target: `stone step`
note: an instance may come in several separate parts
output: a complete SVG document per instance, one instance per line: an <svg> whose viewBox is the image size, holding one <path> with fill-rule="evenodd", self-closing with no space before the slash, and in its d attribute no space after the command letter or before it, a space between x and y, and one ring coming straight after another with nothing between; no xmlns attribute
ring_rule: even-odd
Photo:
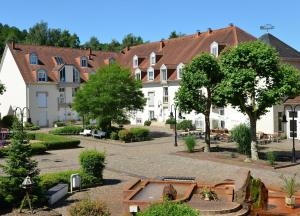
<svg viewBox="0 0 300 216"><path fill-rule="evenodd" d="M247 208L243 208L239 210L240 211L228 213L222 214L216 214L213 216L245 216L249 215L249 209Z"/></svg>
<svg viewBox="0 0 300 216"><path fill-rule="evenodd" d="M187 204L193 208L201 210L200 211L201 215L225 215L230 213L234 213L238 212L244 208L239 204L234 202L218 201L207 201L199 200L197 201L191 201L187 203Z"/></svg>

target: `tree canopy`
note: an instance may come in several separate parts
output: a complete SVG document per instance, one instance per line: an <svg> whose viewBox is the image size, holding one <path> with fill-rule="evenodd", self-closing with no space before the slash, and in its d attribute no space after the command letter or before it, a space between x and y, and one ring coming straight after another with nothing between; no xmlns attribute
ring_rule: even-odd
<svg viewBox="0 0 300 216"><path fill-rule="evenodd" d="M181 37L186 35L185 34L180 32L177 33L176 31L172 31L169 36L169 39Z"/></svg>
<svg viewBox="0 0 300 216"><path fill-rule="evenodd" d="M189 113L193 111L197 113L201 113L205 115L206 134L205 138L206 144L206 151L210 151L210 121L209 119L211 106L214 102L214 97L217 87L221 81L223 77L223 75L216 58L208 53L204 53L192 59L191 63L185 66L183 72L179 90L176 94L176 103L181 111Z"/></svg>
<svg viewBox="0 0 300 216"><path fill-rule="evenodd" d="M256 123L258 119L268 111L268 108L282 102L284 98L294 96L299 93L300 87L300 72L291 66L282 64L281 64L278 54L275 49L259 41L251 41L253 42L240 43L237 47L233 47L226 50L221 54L220 61L225 77L218 90L220 94L217 99L220 101L225 101L233 106L238 108L244 114L248 115L250 121L252 138L251 151L252 160L258 159L256 144Z"/></svg>
<svg viewBox="0 0 300 216"><path fill-rule="evenodd" d="M141 90L142 85L140 81L134 79L129 69L125 69L117 64L113 64L101 68L93 75L91 75L90 79L85 83L82 86L77 92L74 100L73 109L77 111L80 115L88 117L92 119L97 119L108 124L102 127L109 126L111 122L117 122L128 118L129 111L142 110L145 103L144 95Z"/></svg>

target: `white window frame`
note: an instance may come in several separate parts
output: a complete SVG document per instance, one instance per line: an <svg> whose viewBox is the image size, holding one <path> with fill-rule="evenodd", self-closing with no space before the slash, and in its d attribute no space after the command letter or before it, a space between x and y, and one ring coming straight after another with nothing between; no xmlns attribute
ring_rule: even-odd
<svg viewBox="0 0 300 216"><path fill-rule="evenodd" d="M135 71L135 79L137 80L141 80L141 71L138 67Z"/></svg>
<svg viewBox="0 0 300 216"><path fill-rule="evenodd" d="M88 67L88 58L86 56L82 56L80 59L80 66L83 67ZM86 63L84 66L83 61L87 62Z"/></svg>
<svg viewBox="0 0 300 216"><path fill-rule="evenodd" d="M169 102L169 88L167 87L163 87L163 103L166 104ZM166 93L168 94L165 94Z"/></svg>
<svg viewBox="0 0 300 216"><path fill-rule="evenodd" d="M133 58L133 68L137 68L139 64L138 60L138 56L136 55L134 55Z"/></svg>
<svg viewBox="0 0 300 216"><path fill-rule="evenodd" d="M64 66L63 69L62 67L60 71L59 69L59 78L60 82L66 82L66 70ZM64 80L61 79L62 75L61 77L61 74L64 69Z"/></svg>
<svg viewBox="0 0 300 216"><path fill-rule="evenodd" d="M156 55L153 51L150 55L150 66L152 66L156 64Z"/></svg>
<svg viewBox="0 0 300 216"><path fill-rule="evenodd" d="M46 70L42 69L39 69L37 72L37 81L40 82L47 82L48 80L47 74Z"/></svg>
<svg viewBox="0 0 300 216"><path fill-rule="evenodd" d="M147 73L147 77L148 81L153 81L154 79L154 68L150 67L149 69L148 67ZM151 72L153 76L151 77L150 78L150 74Z"/></svg>
<svg viewBox="0 0 300 216"><path fill-rule="evenodd" d="M163 64L160 68L160 77L161 81L167 81L168 79L168 71L167 67ZM164 77L164 72L163 74L164 69L166 73L165 74L166 77Z"/></svg>
<svg viewBox="0 0 300 216"><path fill-rule="evenodd" d="M148 92L148 106L150 107L154 107L155 103L155 92L151 91L153 92ZM153 96L152 101L150 95L152 95Z"/></svg>
<svg viewBox="0 0 300 216"><path fill-rule="evenodd" d="M185 65L182 63L180 63L177 67L176 72L177 70L177 79L181 79L182 77L182 75L183 69Z"/></svg>
<svg viewBox="0 0 300 216"><path fill-rule="evenodd" d="M29 60L31 65L37 65L38 63L38 57L36 53L31 53L30 55L30 59Z"/></svg>
<svg viewBox="0 0 300 216"><path fill-rule="evenodd" d="M219 47L219 46L217 42L215 41L211 43L210 48L210 53L216 57L218 57L219 49L218 51Z"/></svg>
<svg viewBox="0 0 300 216"><path fill-rule="evenodd" d="M78 70L74 67L73 68L73 75L72 73L73 77L72 75L73 79L73 83L80 83L80 74Z"/></svg>

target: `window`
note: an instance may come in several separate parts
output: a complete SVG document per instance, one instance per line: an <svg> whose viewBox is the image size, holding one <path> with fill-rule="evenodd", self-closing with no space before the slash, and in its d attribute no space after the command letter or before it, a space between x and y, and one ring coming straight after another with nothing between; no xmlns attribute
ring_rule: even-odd
<svg viewBox="0 0 300 216"><path fill-rule="evenodd" d="M295 112L289 111L289 117L292 118L294 113L294 118L298 118L297 117L298 112L297 111Z"/></svg>
<svg viewBox="0 0 300 216"><path fill-rule="evenodd" d="M139 58L135 55L133 58L133 68L137 68L139 64L138 59Z"/></svg>
<svg viewBox="0 0 300 216"><path fill-rule="evenodd" d="M88 67L88 61L87 57L83 56L82 58L81 56L80 63L81 67Z"/></svg>
<svg viewBox="0 0 300 216"><path fill-rule="evenodd" d="M282 112L278 112L278 131L283 131L282 122Z"/></svg>
<svg viewBox="0 0 300 216"><path fill-rule="evenodd" d="M168 103L168 87L163 87L163 103Z"/></svg>
<svg viewBox="0 0 300 216"><path fill-rule="evenodd" d="M65 88L59 88L59 101L60 105L61 103L65 103Z"/></svg>
<svg viewBox="0 0 300 216"><path fill-rule="evenodd" d="M72 97L74 97L75 96L77 91L78 91L78 88L72 88Z"/></svg>
<svg viewBox="0 0 300 216"><path fill-rule="evenodd" d="M151 68L149 68L147 72L148 78L149 82L150 81L154 80L154 70L151 66Z"/></svg>
<svg viewBox="0 0 300 216"><path fill-rule="evenodd" d="M137 124L141 124L142 123L142 119L140 118L136 118L136 122Z"/></svg>
<svg viewBox="0 0 300 216"><path fill-rule="evenodd" d="M225 121L221 120L220 125L223 130L225 127Z"/></svg>
<svg viewBox="0 0 300 216"><path fill-rule="evenodd" d="M154 92L149 92L148 95L148 106L150 107L154 107L154 96L155 96Z"/></svg>
<svg viewBox="0 0 300 216"><path fill-rule="evenodd" d="M155 65L156 63L156 56L154 52L153 51L150 55L150 65Z"/></svg>
<svg viewBox="0 0 300 216"><path fill-rule="evenodd" d="M217 42L213 42L210 46L210 50L211 54L215 56L216 58L218 55L218 43Z"/></svg>
<svg viewBox="0 0 300 216"><path fill-rule="evenodd" d="M135 74L136 81L137 80L141 80L141 70L140 69L136 69Z"/></svg>
<svg viewBox="0 0 300 216"><path fill-rule="evenodd" d="M79 83L80 81L80 75L79 71L75 68L73 66L73 82L75 83Z"/></svg>
<svg viewBox="0 0 300 216"><path fill-rule="evenodd" d="M30 56L30 64L35 65L39 64L38 63L38 58L36 54L35 53L31 53Z"/></svg>
<svg viewBox="0 0 300 216"><path fill-rule="evenodd" d="M37 81L40 82L47 82L47 74L45 70L38 70L37 73Z"/></svg>
<svg viewBox="0 0 300 216"><path fill-rule="evenodd" d="M47 93L37 93L38 105L39 108L46 108L47 106Z"/></svg>
<svg viewBox="0 0 300 216"><path fill-rule="evenodd" d="M66 78L65 67L64 67L59 71L60 75L60 82L66 82Z"/></svg>
<svg viewBox="0 0 300 216"><path fill-rule="evenodd" d="M224 107L219 107L219 115L224 115Z"/></svg>
<svg viewBox="0 0 300 216"><path fill-rule="evenodd" d="M182 74L184 65L185 64L181 63L177 66L177 79L181 79L182 78Z"/></svg>
<svg viewBox="0 0 300 216"><path fill-rule="evenodd" d="M56 56L54 57L57 65L61 65L65 63L64 62L62 58L58 56Z"/></svg>
<svg viewBox="0 0 300 216"><path fill-rule="evenodd" d="M164 65L162 65L160 70L161 76L161 81L167 81L168 77L167 72L167 67Z"/></svg>
<svg viewBox="0 0 300 216"><path fill-rule="evenodd" d="M151 120L155 119L154 111L152 110L150 111L149 112L149 120Z"/></svg>

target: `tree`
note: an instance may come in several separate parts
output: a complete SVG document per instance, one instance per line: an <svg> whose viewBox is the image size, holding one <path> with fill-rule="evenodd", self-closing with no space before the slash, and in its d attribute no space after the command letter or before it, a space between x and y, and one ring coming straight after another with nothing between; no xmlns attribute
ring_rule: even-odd
<svg viewBox="0 0 300 216"><path fill-rule="evenodd" d="M215 57L207 53L203 53L192 60L191 63L185 66L180 86L175 98L177 104L182 111L189 113L193 111L204 114L205 118L205 138L206 146L205 151L210 151L210 110L212 105L214 101L213 99L215 94L216 88L222 80L223 76L218 63Z"/></svg>
<svg viewBox="0 0 300 216"><path fill-rule="evenodd" d="M92 36L89 41L87 41L84 45L84 47L89 48L91 48L93 50L102 50L102 46L97 37L93 36Z"/></svg>
<svg viewBox="0 0 300 216"><path fill-rule="evenodd" d="M29 29L26 39L26 43L36 45L46 45L48 41L48 24L45 22L41 21Z"/></svg>
<svg viewBox="0 0 300 216"><path fill-rule="evenodd" d="M294 96L299 93L300 85L300 78L299 71L291 66L281 64L277 52L269 46L259 41L253 41L251 42L242 43L236 47L230 48L222 53L220 59L222 71L224 72L225 77L218 90L219 94L218 99L219 101L224 100L229 103L234 107L237 107L242 113L246 114L249 118L251 129L251 156L253 160L257 160L258 156L256 144L256 124L258 119L263 115L268 112L268 108L280 103L287 97Z"/></svg>
<svg viewBox="0 0 300 216"><path fill-rule="evenodd" d="M144 43L143 39L139 36L135 36L131 33L129 34L128 34L123 38L122 43L122 48L124 48L137 45L142 44Z"/></svg>
<svg viewBox="0 0 300 216"><path fill-rule="evenodd" d="M181 37L186 35L185 34L180 32L178 34L176 31L172 31L169 36L169 39Z"/></svg>
<svg viewBox="0 0 300 216"><path fill-rule="evenodd" d="M100 68L96 74L92 75L88 81L80 88L76 94L74 101L73 108L81 115L87 116L94 119L98 119L100 122L103 130L108 129L112 122L116 122L121 119L127 118L129 111L142 110L145 103L144 95L141 90L142 85L140 81L134 79L129 69L125 69L117 64L113 64Z"/></svg>

